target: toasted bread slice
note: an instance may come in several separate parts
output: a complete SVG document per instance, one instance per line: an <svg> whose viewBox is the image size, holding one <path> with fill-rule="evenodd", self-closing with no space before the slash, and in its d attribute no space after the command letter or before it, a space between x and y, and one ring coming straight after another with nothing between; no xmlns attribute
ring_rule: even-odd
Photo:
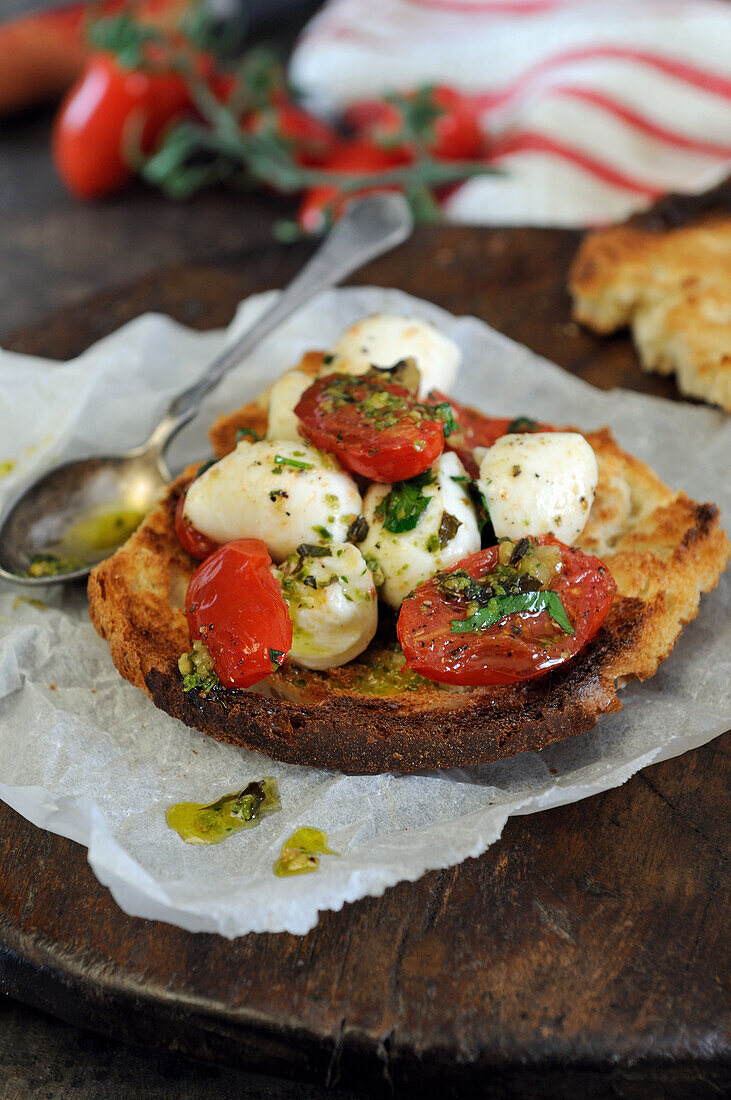
<svg viewBox="0 0 731 1100"><path fill-rule="evenodd" d="M197 565L179 546L174 529L175 502L195 470L183 474L124 546L92 572L89 583L90 614L97 631L110 642L112 659L123 677L146 691L159 708L221 741L260 751L276 759L352 773L405 772L479 764L541 747L592 728L600 714L620 709L617 689L629 678L649 678L671 651L683 626L697 615L700 593L714 588L729 556L728 539L720 529L717 507L697 504L665 486L646 465L622 451L607 430L586 434L598 457L599 489L579 545L589 552L600 554L618 583L618 595L602 630L576 658L551 674L516 685L478 688L447 688L401 668L404 659L395 639L394 619L384 610L376 639L361 657L341 668L321 673L286 665L255 690L214 690L205 695L183 691L177 660L191 646L183 607L187 585ZM219 457L234 448L238 428L266 429L266 411L261 399L215 422L210 434ZM312 355L304 366L314 370L318 360Z"/></svg>
<svg viewBox="0 0 731 1100"><path fill-rule="evenodd" d="M718 189L716 212L701 211L686 224L665 228L638 219L586 235L571 268L569 282L575 319L602 334L629 325L644 369L667 374L676 372L679 389L687 394L707 400L731 412L731 213L723 189Z"/></svg>

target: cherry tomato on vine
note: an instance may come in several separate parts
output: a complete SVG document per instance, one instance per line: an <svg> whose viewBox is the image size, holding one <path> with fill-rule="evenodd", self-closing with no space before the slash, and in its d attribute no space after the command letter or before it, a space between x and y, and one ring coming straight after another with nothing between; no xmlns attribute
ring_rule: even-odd
<svg viewBox="0 0 731 1100"><path fill-rule="evenodd" d="M444 449L444 422L430 406L420 404L409 391L399 385L364 376L333 374L319 379L305 391L295 409L304 436L317 447L335 455L346 469L375 481L392 482L408 479L427 470Z"/></svg>
<svg viewBox="0 0 731 1100"><path fill-rule="evenodd" d="M228 543L209 556L197 569L189 584L186 600L186 612L191 638L205 642L217 673L225 687L246 688L265 678L281 664L292 646L293 626L280 586L270 571L271 559L264 543L257 539L242 539Z"/></svg>
<svg viewBox="0 0 731 1100"><path fill-rule="evenodd" d="M396 630L408 667L437 682L475 686L513 683L537 677L560 666L577 654L595 635L609 611L617 587L607 568L598 560L549 536L523 539L514 545L513 554L521 546L524 557L542 547L551 547L559 573L552 569L548 584L541 584L530 571L522 571L520 565L499 564L500 546L491 547L470 556L418 586L402 606Z"/></svg>
<svg viewBox="0 0 731 1100"><path fill-rule="evenodd" d="M502 436L508 433L533 432L548 432L557 430L552 426L521 415L513 419L489 417L474 408L459 403L436 390L429 394L427 400L436 404L448 402L451 408L458 427L450 435L447 447L457 453L470 476L477 477L479 472L479 466L474 457L474 450L479 447L488 449Z"/></svg>
<svg viewBox="0 0 731 1100"><path fill-rule="evenodd" d="M403 151L387 151L368 141L360 139L342 143L318 165L324 171L361 176L366 176L383 172L408 162L411 158ZM298 211L298 223L304 232L314 234L323 232L340 216L349 199L379 190L398 190L397 186L369 187L365 184L356 190L346 192L335 185L325 185L314 187L306 192Z"/></svg>
<svg viewBox="0 0 731 1100"><path fill-rule="evenodd" d="M185 493L181 493L176 506L174 523L176 535L181 546L190 556L198 560L203 560L219 548L219 544L207 537L190 523L185 517L184 511L185 507Z"/></svg>
<svg viewBox="0 0 731 1100"><path fill-rule="evenodd" d="M318 164L331 154L338 143L337 136L332 128L291 102L272 103L264 109L253 112L244 121L242 128L245 132L263 134L270 133L285 140L292 148L301 164Z"/></svg>
<svg viewBox="0 0 731 1100"><path fill-rule="evenodd" d="M403 97L404 107L386 100L370 100L353 103L345 112L345 121L357 134L368 137L377 144L387 148L408 143L404 133L403 109L411 111L413 119L420 130L423 143L435 158L450 160L474 159L484 151L485 142L480 125L480 112L473 100L446 86L437 86L408 93ZM419 115L426 120L419 126Z"/></svg>
<svg viewBox="0 0 731 1100"><path fill-rule="evenodd" d="M71 192L79 198L94 199L119 189L129 180L133 172L131 158L136 144L144 154L150 153L165 126L173 119L192 112L192 106L186 84L179 75L138 72L125 69L111 55L101 54L92 57L82 75L64 99L55 121L52 141L54 161L60 177Z"/></svg>

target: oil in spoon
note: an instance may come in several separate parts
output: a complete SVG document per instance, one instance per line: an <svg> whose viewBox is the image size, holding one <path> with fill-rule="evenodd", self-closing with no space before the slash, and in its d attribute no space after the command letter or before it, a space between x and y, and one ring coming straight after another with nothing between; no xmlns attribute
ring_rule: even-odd
<svg viewBox="0 0 731 1100"><path fill-rule="evenodd" d="M117 505L103 505L89 510L67 529L63 536L45 551L34 555L28 570L28 575L33 577L58 576L95 563L121 545L136 529L146 514L138 509Z"/></svg>

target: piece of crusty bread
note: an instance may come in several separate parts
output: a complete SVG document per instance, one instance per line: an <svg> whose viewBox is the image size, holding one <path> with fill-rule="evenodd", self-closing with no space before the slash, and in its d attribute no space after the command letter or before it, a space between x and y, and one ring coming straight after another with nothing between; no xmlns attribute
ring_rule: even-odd
<svg viewBox="0 0 731 1100"><path fill-rule="evenodd" d="M699 505L666 487L645 464L621 451L608 430L586 434L598 457L599 487L580 545L589 552L600 554L617 581L619 593L600 633L574 660L547 676L508 687L451 688L399 670L403 660L389 612L384 609L376 639L361 657L341 668L321 673L286 665L264 683L264 693L234 690L184 693L176 660L191 648L183 601L196 564L179 546L174 529L175 505L194 468L182 475L123 547L92 571L89 583L90 614L97 631L109 641L113 662L124 677L147 692L158 707L217 739L259 751L280 760L355 773L404 772L479 764L543 746L594 727L598 715L621 708L616 689L629 678L649 678L671 651L683 625L697 615L700 593L712 590L725 566L729 548L715 505ZM262 434L266 427L266 409L261 399L217 421L210 433L217 456L234 449L238 427L250 427ZM311 354L304 368L315 370L320 359Z"/></svg>
<svg viewBox="0 0 731 1100"><path fill-rule="evenodd" d="M629 325L644 369L667 374L676 372L679 389L688 395L700 397L731 412L731 213L707 213L690 224L667 229L651 229L632 222L587 234L571 267L569 282L575 319L602 334Z"/></svg>

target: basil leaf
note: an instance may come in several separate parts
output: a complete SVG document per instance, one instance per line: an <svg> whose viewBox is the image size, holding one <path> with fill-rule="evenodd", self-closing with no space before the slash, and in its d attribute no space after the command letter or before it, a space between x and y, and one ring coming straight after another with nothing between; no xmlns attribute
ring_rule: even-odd
<svg viewBox="0 0 731 1100"><path fill-rule="evenodd" d="M384 529L392 533L398 534L414 529L423 513L427 508L431 498L422 493L423 488L434 483L434 478L430 469L412 478L394 484L391 490L381 501L375 509L376 514L382 519Z"/></svg>
<svg viewBox="0 0 731 1100"><path fill-rule="evenodd" d="M481 607L469 618L462 620L452 620L451 625L451 633L464 633L485 630L512 614L519 613L538 613L545 610L563 631L569 636L575 633L558 593L548 590L494 596L485 607Z"/></svg>

